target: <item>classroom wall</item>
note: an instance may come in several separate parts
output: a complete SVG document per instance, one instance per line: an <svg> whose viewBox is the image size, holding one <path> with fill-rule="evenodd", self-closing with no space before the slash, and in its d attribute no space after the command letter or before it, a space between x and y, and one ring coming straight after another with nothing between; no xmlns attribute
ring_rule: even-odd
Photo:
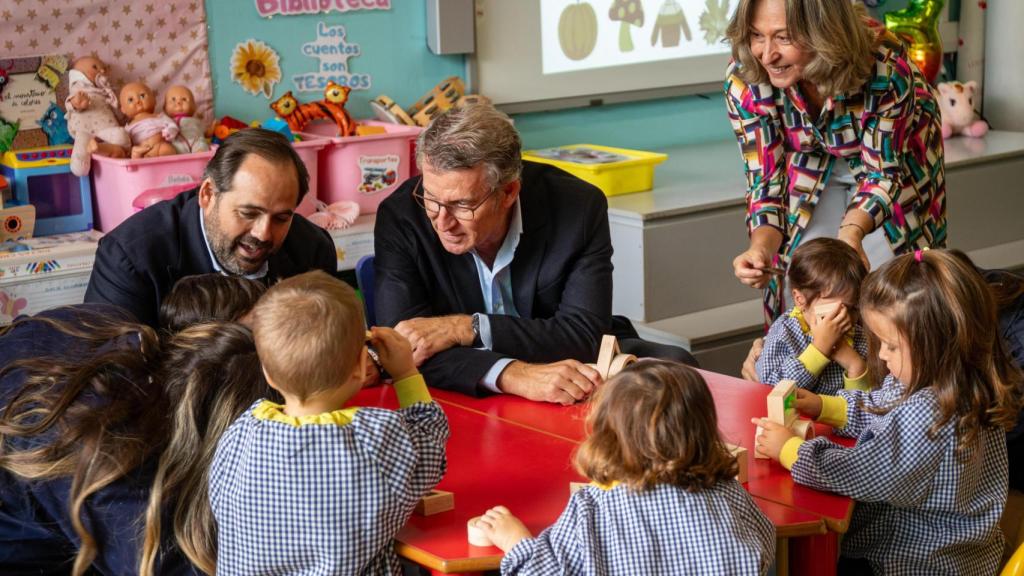
<svg viewBox="0 0 1024 576"><path fill-rule="evenodd" d="M362 54L349 60L350 71L372 74L371 90L353 92L349 109L357 119L373 115L367 101L380 94L386 94L405 107L409 107L438 82L450 75L466 76L463 56L436 56L426 46L425 21L425 3L418 0L392 0L392 10L288 16L278 15L268 19L259 16L252 0L206 0L216 113L232 115L244 120L263 119L270 115L269 103L292 88L291 75L315 70L318 61L300 54L302 44L314 40L317 22L345 25L348 42L359 44ZM633 148L650 149L732 138L721 94L711 94L587 108L516 115L515 119L527 149L571 143L591 143ZM231 80L230 67L231 55L235 45L249 38L261 39L280 53L284 79L276 86L271 99L246 93ZM904 8L909 0L884 0L876 13ZM321 97L313 93L296 94L301 102Z"/></svg>

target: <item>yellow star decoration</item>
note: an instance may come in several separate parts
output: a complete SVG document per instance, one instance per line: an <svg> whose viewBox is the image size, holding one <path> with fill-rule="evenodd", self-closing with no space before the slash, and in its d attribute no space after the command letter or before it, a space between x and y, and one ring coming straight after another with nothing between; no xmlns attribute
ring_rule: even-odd
<svg viewBox="0 0 1024 576"><path fill-rule="evenodd" d="M246 92L258 95L261 91L268 100L273 92L273 85L281 80L281 70L279 64L279 56L274 50L259 40L248 40L237 45L232 56L231 63L232 77L235 82L239 83Z"/></svg>

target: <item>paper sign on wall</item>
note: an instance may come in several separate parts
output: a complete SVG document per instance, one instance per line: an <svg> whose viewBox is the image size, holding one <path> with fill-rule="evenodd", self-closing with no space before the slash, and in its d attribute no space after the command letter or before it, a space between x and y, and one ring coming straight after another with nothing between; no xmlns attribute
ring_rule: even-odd
<svg viewBox="0 0 1024 576"><path fill-rule="evenodd" d="M361 55L360 45L346 42L346 27L339 25L328 25L323 22L319 22L316 29L317 33L316 39L303 45L301 50L303 55L319 60L317 72L294 75L292 79L297 92L322 92L330 81L354 90L368 90L371 86L371 75L364 73L350 73L348 65L349 58Z"/></svg>
<svg viewBox="0 0 1024 576"><path fill-rule="evenodd" d="M254 0L257 11L261 17L269 18L275 15L290 15L311 14L335 12L345 12L363 10L391 10L391 0Z"/></svg>

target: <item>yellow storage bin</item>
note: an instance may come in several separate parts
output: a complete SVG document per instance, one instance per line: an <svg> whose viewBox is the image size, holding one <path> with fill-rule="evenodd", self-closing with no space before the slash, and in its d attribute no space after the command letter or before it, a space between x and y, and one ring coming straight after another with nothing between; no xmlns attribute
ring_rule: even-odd
<svg viewBox="0 0 1024 576"><path fill-rule="evenodd" d="M538 150L530 150L523 153L524 160L552 164L600 188L606 196L611 196L649 190L653 188L654 170L656 165L667 159L667 154L617 148L590 144L576 144Z"/></svg>

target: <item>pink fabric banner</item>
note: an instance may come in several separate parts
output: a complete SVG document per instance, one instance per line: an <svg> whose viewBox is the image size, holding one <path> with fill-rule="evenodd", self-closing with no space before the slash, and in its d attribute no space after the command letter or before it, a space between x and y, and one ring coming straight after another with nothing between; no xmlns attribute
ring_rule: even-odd
<svg viewBox="0 0 1024 576"><path fill-rule="evenodd" d="M125 82L143 81L156 92L159 112L167 88L178 83L189 87L195 95L198 114L205 123L211 122L213 101L204 5L201 0L154 0L150 1L108 0L4 0L0 5L0 68L9 60L19 57L59 53L68 55L71 61L81 56L94 55L107 63L109 79L117 92Z"/></svg>

